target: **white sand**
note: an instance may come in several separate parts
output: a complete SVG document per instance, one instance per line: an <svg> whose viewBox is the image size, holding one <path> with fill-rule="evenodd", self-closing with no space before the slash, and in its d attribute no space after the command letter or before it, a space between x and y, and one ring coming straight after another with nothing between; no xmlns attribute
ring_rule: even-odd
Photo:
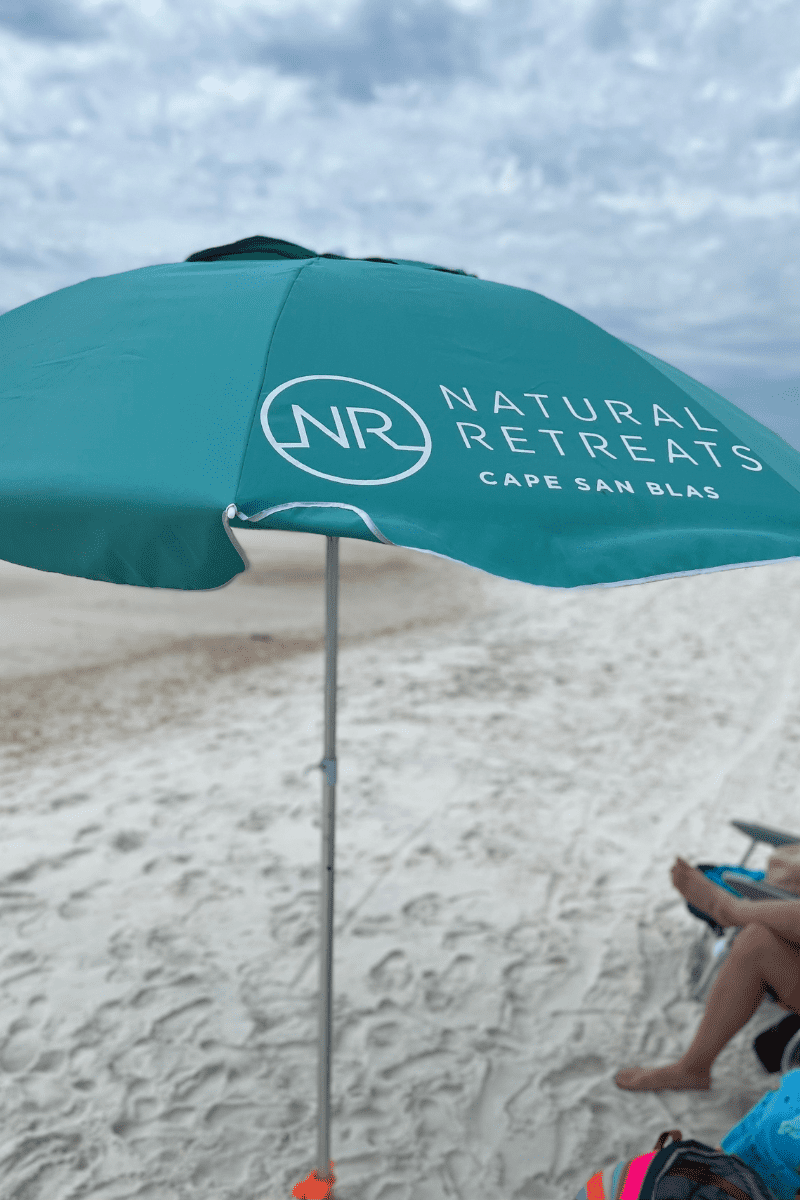
<svg viewBox="0 0 800 1200"><path fill-rule="evenodd" d="M701 1010L686 999L685 963L700 930L668 883L672 857L737 861L745 842L725 821L740 816L800 831L800 569L794 564L614 590L551 594L382 546L344 545L339 807L333 1144L340 1200L493 1200L569 1198L595 1169L628 1153L647 1151L664 1127L715 1142L774 1081L761 1070L750 1048L753 1033L778 1015L767 1005L717 1062L712 1094L633 1095L616 1090L611 1077L621 1064L662 1062L684 1049ZM212 595L156 594L0 567L2 714L0 1032L0 1195L9 1200L283 1200L312 1166L315 1146L316 990L319 776L321 701L322 545L318 539L254 533L255 573Z"/></svg>

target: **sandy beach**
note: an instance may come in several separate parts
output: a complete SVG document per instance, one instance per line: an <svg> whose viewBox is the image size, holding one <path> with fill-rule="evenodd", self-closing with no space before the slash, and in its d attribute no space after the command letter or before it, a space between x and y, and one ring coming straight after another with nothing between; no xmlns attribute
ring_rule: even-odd
<svg viewBox="0 0 800 1200"><path fill-rule="evenodd" d="M666 1127L715 1143L777 1079L764 1074L750 1047L754 1033L778 1017L767 1003L718 1060L711 1094L630 1095L612 1084L620 1065L663 1062L685 1048L702 1010L687 998L686 962L700 929L668 882L671 859L738 861L746 845L728 819L755 819L800 833L800 563L613 589L551 593L388 546L343 542L333 1147L340 1200L568 1200L596 1168L648 1148ZM0 564L0 837L0 1113L0 1193L9 1200L283 1200L315 1164L317 908L322 704L323 541L302 535L244 534L252 570L218 593L182 594L113 587Z"/></svg>

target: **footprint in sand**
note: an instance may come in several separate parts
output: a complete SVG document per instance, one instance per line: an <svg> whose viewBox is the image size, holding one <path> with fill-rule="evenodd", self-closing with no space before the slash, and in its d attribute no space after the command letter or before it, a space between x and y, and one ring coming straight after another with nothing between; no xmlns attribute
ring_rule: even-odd
<svg viewBox="0 0 800 1200"><path fill-rule="evenodd" d="M369 976L371 986L375 989L381 991L389 991L402 990L408 986L412 978L412 969L403 951L395 950L390 952L374 966L370 969Z"/></svg>
<svg viewBox="0 0 800 1200"><path fill-rule="evenodd" d="M380 1050L395 1045L402 1035L402 1026L397 1022L383 1022L372 1027L367 1034L366 1042L369 1047Z"/></svg>
<svg viewBox="0 0 800 1200"><path fill-rule="evenodd" d="M42 1052L31 1070L36 1072L49 1073L58 1071L64 1063L66 1056L63 1051L53 1050L49 1050Z"/></svg>
<svg viewBox="0 0 800 1200"><path fill-rule="evenodd" d="M26 1020L13 1023L9 1031L9 1035L0 1048L0 1067L4 1071L11 1074L21 1072L30 1066L38 1056L40 1049L39 1041Z"/></svg>
<svg viewBox="0 0 800 1200"><path fill-rule="evenodd" d="M316 913L317 893L304 893L288 904L277 906L273 909L270 924L270 933L273 939L284 947L299 947L318 937L318 925Z"/></svg>
<svg viewBox="0 0 800 1200"><path fill-rule="evenodd" d="M205 1105L213 1106L223 1096L227 1083L227 1071L224 1063L212 1063L204 1066L177 1081L174 1086L172 1099L173 1107L177 1105L184 1107L190 1104L195 1108Z"/></svg>
<svg viewBox="0 0 800 1200"><path fill-rule="evenodd" d="M138 1127L151 1121L156 1115L159 1109L159 1104L154 1096L144 1091L146 1085L144 1080L136 1079L127 1083L122 1104L122 1109L112 1123L111 1128L116 1135L123 1138L137 1131Z"/></svg>
<svg viewBox="0 0 800 1200"><path fill-rule="evenodd" d="M51 811L56 811L62 808L69 807L73 807L82 804L90 799L89 793L78 792L54 798L50 804Z"/></svg>
<svg viewBox="0 0 800 1200"><path fill-rule="evenodd" d="M426 1007L432 1011L441 1011L451 1006L468 991L474 979L474 959L468 955L458 955L448 966L445 971L438 975L434 972L426 972L426 983L424 997Z"/></svg>
<svg viewBox="0 0 800 1200"><path fill-rule="evenodd" d="M212 1105L205 1113L203 1119L205 1124L212 1129L221 1128L240 1129L244 1126L253 1124L250 1118L256 1118L261 1111L258 1105L247 1102L242 1103L220 1103Z"/></svg>
<svg viewBox="0 0 800 1200"><path fill-rule="evenodd" d="M434 924L438 918L442 907L441 897L435 893L428 893L415 898L404 905L402 910L405 918L428 925Z"/></svg>
<svg viewBox="0 0 800 1200"><path fill-rule="evenodd" d="M205 996L192 1001L169 1012L154 1022L152 1026L152 1036L161 1041L183 1040L193 1035L206 1018L208 1009L212 1006L212 1001Z"/></svg>
<svg viewBox="0 0 800 1200"><path fill-rule="evenodd" d="M59 905L57 909L59 916L66 920L80 919L98 902L94 894L99 888L107 886L108 880L99 880L88 888L72 892L66 901Z"/></svg>
<svg viewBox="0 0 800 1200"><path fill-rule="evenodd" d="M407 1200L411 1193L411 1187L409 1184L397 1182L389 1182L384 1184L380 1191L377 1193L376 1200Z"/></svg>
<svg viewBox="0 0 800 1200"><path fill-rule="evenodd" d="M551 1072L542 1078L541 1082L542 1086L556 1087L592 1076L602 1074L605 1070L605 1061L598 1056L592 1054L578 1057L568 1062L562 1067Z"/></svg>
<svg viewBox="0 0 800 1200"><path fill-rule="evenodd" d="M513 954L522 954L527 956L537 954L541 955L544 938L544 934L540 923L532 921L522 921L507 931L504 938L504 947Z"/></svg>
<svg viewBox="0 0 800 1200"><path fill-rule="evenodd" d="M146 840L146 835L138 831L132 830L123 830L116 834L111 843L114 849L122 853L128 853L137 850L143 845Z"/></svg>

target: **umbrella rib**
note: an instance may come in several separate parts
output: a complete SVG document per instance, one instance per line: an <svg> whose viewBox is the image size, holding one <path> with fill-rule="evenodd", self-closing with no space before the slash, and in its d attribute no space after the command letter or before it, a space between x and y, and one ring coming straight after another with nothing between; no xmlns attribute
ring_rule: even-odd
<svg viewBox="0 0 800 1200"><path fill-rule="evenodd" d="M245 446L249 445L262 397L275 335L292 292L302 274L315 260L311 258L302 262L291 281L286 291L274 320L268 341L256 399L250 421L249 432ZM236 487L237 493L241 482L246 454L246 449L240 461Z"/></svg>

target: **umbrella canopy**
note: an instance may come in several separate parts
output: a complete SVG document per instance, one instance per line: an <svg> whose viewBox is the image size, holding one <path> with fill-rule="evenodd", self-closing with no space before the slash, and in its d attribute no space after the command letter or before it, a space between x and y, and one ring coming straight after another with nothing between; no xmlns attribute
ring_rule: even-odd
<svg viewBox="0 0 800 1200"><path fill-rule="evenodd" d="M226 529L258 516L261 527L384 540L447 556L507 577L558 587L627 581L792 557L800 551L800 455L740 409L692 379L543 296L421 263L340 259L272 239L256 238L193 256L194 260L88 280L0 316L0 557L42 569L124 583L190 589L221 586L246 566Z"/></svg>

